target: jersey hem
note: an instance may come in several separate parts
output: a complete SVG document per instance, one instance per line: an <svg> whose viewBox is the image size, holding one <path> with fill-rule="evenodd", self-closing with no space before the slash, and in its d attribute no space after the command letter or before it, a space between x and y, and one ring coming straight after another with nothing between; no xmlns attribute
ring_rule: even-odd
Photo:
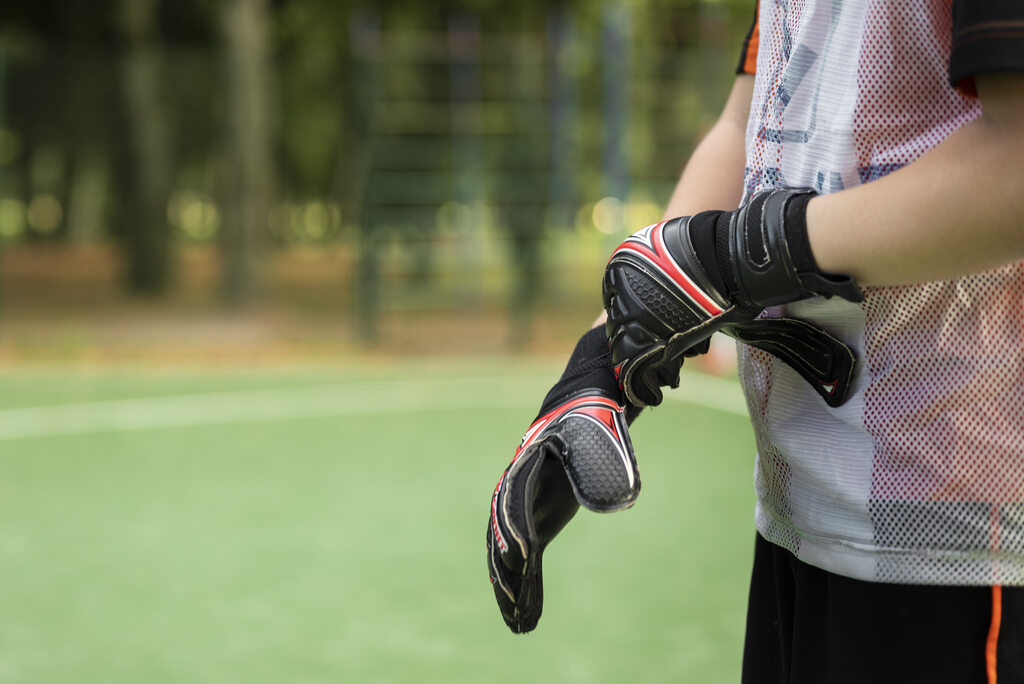
<svg viewBox="0 0 1024 684"><path fill-rule="evenodd" d="M862 581L935 586L1024 586L1024 556L1017 554L1009 556L1005 553L932 549L898 549L881 547L844 540L811 536L789 525L774 520L759 512L756 526L758 533L768 541L789 551L801 561L835 574Z"/></svg>

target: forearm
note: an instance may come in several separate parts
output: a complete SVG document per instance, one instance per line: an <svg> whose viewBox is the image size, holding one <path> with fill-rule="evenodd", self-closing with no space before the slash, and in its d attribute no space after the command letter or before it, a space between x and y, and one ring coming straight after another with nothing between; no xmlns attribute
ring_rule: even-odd
<svg viewBox="0 0 1024 684"><path fill-rule="evenodd" d="M688 160L662 217L666 219L689 215L712 209L733 209L737 207L742 197L745 160L745 132L753 86L753 75L739 75L735 82L721 116L701 141Z"/></svg>
<svg viewBox="0 0 1024 684"><path fill-rule="evenodd" d="M977 81L985 113L978 119L960 128L934 149L911 164L876 181L812 200L807 209L808 235L816 261L822 270L853 275L861 285L899 285L958 277L1024 259L1024 123L1019 108L1024 102L1024 90L1013 76L991 76ZM990 97L996 91L1001 97Z"/></svg>

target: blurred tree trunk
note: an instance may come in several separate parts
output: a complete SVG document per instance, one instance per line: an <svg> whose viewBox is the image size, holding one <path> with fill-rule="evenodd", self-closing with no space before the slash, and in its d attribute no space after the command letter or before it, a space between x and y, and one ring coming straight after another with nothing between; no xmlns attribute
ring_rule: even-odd
<svg viewBox="0 0 1024 684"><path fill-rule="evenodd" d="M379 81L381 41L381 21L378 13L368 10L355 12L350 20L352 75L351 99L346 102L351 105L352 130L359 142L352 166L356 171L351 190L358 217L359 233L357 266L351 290L356 293L356 303L358 338L363 343L369 345L378 342L381 289L380 265L382 245L382 223L370 197L370 178L379 143L375 134L373 113L379 94Z"/></svg>
<svg viewBox="0 0 1024 684"><path fill-rule="evenodd" d="M605 135L602 153L605 182L605 196L618 200L623 207L628 199L630 175L627 152L630 108L629 90L631 23L631 10L629 4L621 1L607 3L603 6L602 37L602 112ZM615 222L606 241L606 253L610 253L620 240L619 234L626 228L623 213L619 212L615 217Z"/></svg>
<svg viewBox="0 0 1024 684"><path fill-rule="evenodd" d="M579 202L577 183L579 175L579 166L573 143L573 136L578 122L579 110L579 83L572 70L576 69L572 56L579 47L579 38L574 15L564 1L551 2L547 17L546 39L549 56L547 67L548 90L549 162L551 173L549 192L552 225L561 231L574 228L577 206Z"/></svg>
<svg viewBox="0 0 1024 684"><path fill-rule="evenodd" d="M223 291L228 303L241 303L252 299L259 287L259 265L265 244L273 180L272 164L271 87L268 0L227 0L223 5L222 16L227 53L228 102L227 165L222 231L222 245L225 269Z"/></svg>
<svg viewBox="0 0 1024 684"><path fill-rule="evenodd" d="M126 214L124 238L127 255L127 285L130 291L142 294L158 294L166 291L170 281L171 239L166 209L171 187L171 160L166 109L161 101L159 86L161 82L157 38L158 0L121 0L118 7L121 29L127 41L127 50L122 67L122 86L127 116L129 156L128 191L124 195Z"/></svg>
<svg viewBox="0 0 1024 684"><path fill-rule="evenodd" d="M5 64L4 55L0 52L0 125L7 124L6 102L4 96L6 93ZM5 307L4 290L0 286L0 319L2 319ZM0 267L3 265L3 248L2 241L0 241ZM2 339L5 331L5 325L0 324L0 339ZM2 285L3 270L0 268L0 283Z"/></svg>

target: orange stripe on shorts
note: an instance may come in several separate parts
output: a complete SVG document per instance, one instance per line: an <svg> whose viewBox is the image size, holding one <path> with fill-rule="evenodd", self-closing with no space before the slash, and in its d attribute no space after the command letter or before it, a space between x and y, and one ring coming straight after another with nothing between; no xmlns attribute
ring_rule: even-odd
<svg viewBox="0 0 1024 684"><path fill-rule="evenodd" d="M986 645L986 664L988 680L988 684L997 684L997 650L1001 621L1002 604L1001 597L1001 586L996 585L992 587L992 614L990 628Z"/></svg>

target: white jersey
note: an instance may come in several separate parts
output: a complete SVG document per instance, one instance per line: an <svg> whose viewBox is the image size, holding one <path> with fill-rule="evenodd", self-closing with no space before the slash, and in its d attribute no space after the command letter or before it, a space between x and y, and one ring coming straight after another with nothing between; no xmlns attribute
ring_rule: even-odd
<svg viewBox="0 0 1024 684"><path fill-rule="evenodd" d="M758 444L756 525L761 535L809 563L852 578L902 583L1024 585L1024 308L1024 263L974 276L916 286L865 289L863 304L817 298L768 311L812 321L842 338L857 352L859 362L849 401L838 409L829 408L794 371L764 352L741 345L740 370ZM811 187L825 194L876 179L914 161L981 112L977 99L949 85L952 20L949 0L779 0L761 3L753 42L757 44L755 88L747 133L746 193L772 187Z"/></svg>

